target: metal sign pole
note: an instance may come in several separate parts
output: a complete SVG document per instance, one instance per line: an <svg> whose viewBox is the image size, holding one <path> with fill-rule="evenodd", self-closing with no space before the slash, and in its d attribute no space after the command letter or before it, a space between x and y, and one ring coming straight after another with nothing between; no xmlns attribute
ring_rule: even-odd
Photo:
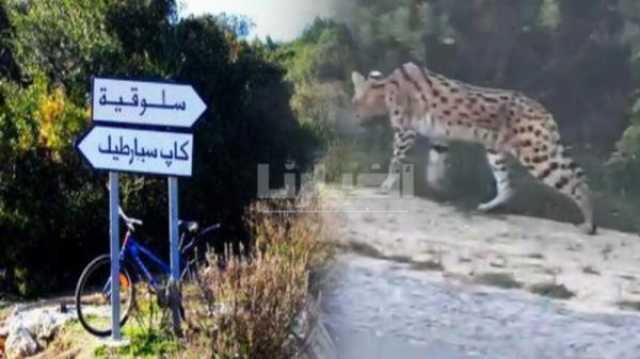
<svg viewBox="0 0 640 359"><path fill-rule="evenodd" d="M110 223L111 277L111 295L112 317L112 339L115 343L121 340L120 325L120 292L119 273L120 269L119 256L120 249L119 238L119 177L117 172L109 172L109 179Z"/></svg>
<svg viewBox="0 0 640 359"><path fill-rule="evenodd" d="M180 314L181 302L179 286L180 286L180 260L179 249L178 226L178 179L175 177L168 177L168 184L169 208L169 223L170 245L170 257L171 277L169 287L169 298L173 319L173 328L176 335L181 335L180 320Z"/></svg>

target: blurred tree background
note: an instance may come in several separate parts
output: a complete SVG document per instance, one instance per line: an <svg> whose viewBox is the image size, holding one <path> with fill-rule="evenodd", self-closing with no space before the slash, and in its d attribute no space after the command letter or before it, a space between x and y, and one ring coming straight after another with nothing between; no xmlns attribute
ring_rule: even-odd
<svg viewBox="0 0 640 359"><path fill-rule="evenodd" d="M637 91L640 72L640 3L633 0L349 0L341 4L338 19L347 25L354 48L354 62L358 70L365 73L374 69L387 73L402 63L413 60L447 76L477 85L518 90L542 102L554 115L559 124L563 141L572 148L571 153L586 169L595 194L600 224L626 230L640 231L640 225L640 98ZM455 196L464 197L467 205L476 204L481 198L488 199L494 189L481 152L470 150L469 146L457 145L454 151L450 183ZM508 207L507 213L520 213L572 221L580 219L575 212L567 211L568 203L543 188L519 171L518 182L523 182L519 195ZM372 147L371 140L390 142L390 135L382 136L377 135L363 137L367 152L384 162L389 155L384 146ZM353 148L343 151L337 149L353 147L353 136L344 145L336 147L336 158L345 159L345 153L353 153ZM425 159L419 148L414 162L420 168Z"/></svg>
<svg viewBox="0 0 640 359"><path fill-rule="evenodd" d="M285 43L247 39L252 19L231 15L178 18L174 0L0 0L0 269L7 269L4 288L26 296L73 287L81 269L93 255L108 250L105 176L83 165L73 148L73 140L89 126L89 77L101 75L164 79L192 83L210 107L196 131L194 178L181 181L181 215L206 222L223 221L228 229L227 238L245 239L241 213L256 196L257 163L271 164L272 188L277 185L287 161L295 161L302 170L321 158L330 180L340 180L341 173L381 170L388 164L391 140L384 120L361 129L350 118L351 71L388 70L413 60L447 76L479 85L519 90L539 100L555 114L563 138L586 169L595 192L602 224L625 230L640 230L640 91L640 4L635 0L347 0L339 2L335 19L318 19L296 40ZM132 215L143 218L154 247L166 254L166 184L163 178L124 176L122 187L124 208ZM465 198L489 197L493 187L482 154L462 146L453 163L452 187L462 188ZM564 215L569 204L549 195L532 209L528 184L522 191L526 205L511 204L507 211L571 220L578 217ZM417 150L416 165L424 163Z"/></svg>

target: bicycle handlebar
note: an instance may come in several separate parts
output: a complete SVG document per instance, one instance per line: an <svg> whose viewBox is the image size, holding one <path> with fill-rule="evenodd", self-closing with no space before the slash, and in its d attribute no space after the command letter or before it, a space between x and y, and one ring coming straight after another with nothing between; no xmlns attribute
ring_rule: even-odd
<svg viewBox="0 0 640 359"><path fill-rule="evenodd" d="M133 218L126 215L121 207L119 207L118 212L119 212L119 216L124 220L126 225L131 229L133 229L133 225L143 225L143 221L139 219Z"/></svg>
<svg viewBox="0 0 640 359"><path fill-rule="evenodd" d="M143 221L139 219L127 216L124 212L122 208L119 205L118 210L119 216L122 218L129 229L134 230L134 225L143 225ZM109 184L108 180L105 184L106 187L108 192L110 191Z"/></svg>
<svg viewBox="0 0 640 359"><path fill-rule="evenodd" d="M127 216L122 208L123 207L118 207L118 211L119 215L125 223L125 224L131 231L135 231L135 225L143 226L143 220ZM201 230L197 235L200 236L216 230L220 229L222 225L218 223L207 227ZM195 223L195 227L194 232L197 231L198 227L197 222L190 222ZM183 221L179 221L179 223L183 224Z"/></svg>

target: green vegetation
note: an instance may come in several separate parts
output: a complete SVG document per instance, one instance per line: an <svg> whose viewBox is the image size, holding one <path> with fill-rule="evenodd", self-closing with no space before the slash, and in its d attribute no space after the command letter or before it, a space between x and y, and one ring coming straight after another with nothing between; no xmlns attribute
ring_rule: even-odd
<svg viewBox="0 0 640 359"><path fill-rule="evenodd" d="M123 335L130 341L130 345L119 348L109 348L106 346L97 347L94 353L96 358L111 358L115 355L119 358L147 358L170 357L175 357L179 353L180 345L178 341L169 334L158 329L149 330L144 328L128 326L124 328Z"/></svg>
<svg viewBox="0 0 640 359"><path fill-rule="evenodd" d="M184 283L183 300L186 316L183 339L170 335L169 310L158 307L154 296L142 289L138 298L137 311L123 329L123 335L131 342L126 347L109 348L85 332L77 321L67 324L49 351L50 355L66 352L77 352L98 358L288 358L301 350L301 341L305 340L312 325L312 313L300 314L308 308L314 294L309 282L311 273L320 269L333 253L325 237L329 234L320 214L294 213L285 215L265 212L269 210L289 209L301 205L297 200L258 201L248 209L245 218L255 241L246 257L230 256L225 270L220 269L218 255L211 251L208 255L209 262L200 268L201 283L191 282ZM315 200L304 204L305 208L318 208ZM204 293L214 293L213 297Z"/></svg>
<svg viewBox="0 0 640 359"><path fill-rule="evenodd" d="M183 302L186 318L183 324L183 338L177 338L171 334L170 314L168 308L159 306L155 295L144 285L137 286L136 310L123 329L123 335L130 343L122 347L111 347L85 331L78 320L68 322L40 356L47 357L102 358L289 358L302 350L302 345L314 324L313 297L318 295L310 281L313 272L321 271L333 252L327 236L331 234L320 214L300 212L284 214L272 212L302 206L306 209L319 208L316 196L303 203L298 200L277 200L256 202L247 209L244 219L254 239L246 256L229 255L225 271L219 267L221 257L212 251L207 254L208 261L199 269L200 281L183 282Z"/></svg>
<svg viewBox="0 0 640 359"><path fill-rule="evenodd" d="M89 76L98 75L156 78L192 83L211 108L197 129L195 153L199 154L194 176L181 182L182 216L205 222L223 222L228 231L225 235L232 242L246 237L247 230L241 219L246 206L255 199L257 191L257 165L264 162L271 166L272 188L281 181L285 161L294 160L302 170L309 163L320 141L309 127L300 124L290 106L292 92L286 81L284 66L277 60L276 51L261 43L250 43L237 33L251 25L244 18L203 16L178 19L174 0L149 1L79 0L0 1L0 40L0 197L0 270L7 270L0 289L28 296L71 288L83 267L93 256L108 251L105 176L89 169L74 151L73 140L89 126ZM162 178L125 176L123 180L123 203L128 212L145 220L145 232L159 252L166 253L166 184Z"/></svg>
<svg viewBox="0 0 640 359"><path fill-rule="evenodd" d="M257 164L270 164L271 187L280 186L286 162L294 161L301 172L314 163L323 163L327 179L341 182L343 173L386 172L391 144L390 130L383 117L362 127L352 121L350 71L390 70L407 61L416 61L450 77L480 85L519 90L539 100L555 114L564 141L584 168L595 191L600 225L626 230L640 230L640 96L636 89L640 78L640 7L636 1L557 0L471 1L429 0L352 0L341 2L340 16L333 20L317 19L300 37L289 43L245 39L252 20L236 16L177 17L175 0L140 1L120 0L0 0L0 273L0 291L29 296L72 288L82 267L95 255L108 251L105 176L91 171L73 150L73 140L89 126L89 79L92 74L182 81L193 84L211 108L197 129L196 144L197 162L193 178L181 181L181 216L207 223L224 222L226 239L248 256L231 259L225 272L210 267L205 282L234 310L218 317L202 316L201 330L189 332L189 345L153 331L131 333L136 343L119 354L131 356L173 355L175 350L252 358L266 352L287 354L292 348L287 340L292 319L300 310L308 289L307 274L323 256L311 237L320 236L315 223L303 218L253 218L248 226L242 215L257 198ZM166 253L166 185L163 178L124 176L122 186L124 208L145 222L146 241L159 253ZM470 145L454 144L448 197L470 206L490 196L493 186L482 154ZM521 170L515 174L520 194L509 204L509 212L573 221L579 214L567 210L568 203L538 186ZM479 282L504 287L520 287L520 283L502 272L477 275ZM423 193L424 142L415 149L417 193ZM353 250L383 259L385 255L365 244L354 244ZM442 262L411 263L420 270L442 270ZM202 307L212 303L199 302L196 295L193 304Z"/></svg>

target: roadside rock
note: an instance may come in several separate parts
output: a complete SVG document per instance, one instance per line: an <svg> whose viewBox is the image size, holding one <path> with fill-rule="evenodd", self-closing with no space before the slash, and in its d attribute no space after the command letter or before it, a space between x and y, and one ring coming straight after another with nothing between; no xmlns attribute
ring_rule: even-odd
<svg viewBox="0 0 640 359"><path fill-rule="evenodd" d="M36 354L40 348L32 335L26 328L20 327L15 330L10 332L5 344L6 348L6 353L8 358L22 358Z"/></svg>
<svg viewBox="0 0 640 359"><path fill-rule="evenodd" d="M6 335L6 339L5 348L8 358L20 358L33 355L45 347L55 336L60 327L69 320L74 317L72 313L62 313L58 311L53 307L45 307L21 311L23 308L17 307L8 319L4 328L0 328Z"/></svg>

